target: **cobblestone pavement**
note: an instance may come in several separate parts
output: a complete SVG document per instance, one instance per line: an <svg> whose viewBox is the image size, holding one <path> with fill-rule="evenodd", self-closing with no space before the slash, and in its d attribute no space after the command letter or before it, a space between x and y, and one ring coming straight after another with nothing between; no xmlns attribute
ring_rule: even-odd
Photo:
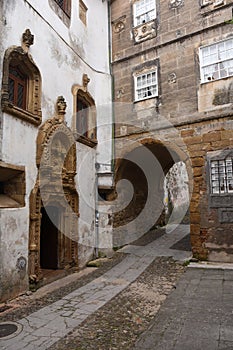
<svg viewBox="0 0 233 350"><path fill-rule="evenodd" d="M75 282L69 293L69 284L61 293L63 288L59 289L60 296L47 301L45 296L38 307L32 304L31 313L26 305L23 315L16 311L13 316L22 327L22 331L15 337L8 339L1 339L0 348L6 350L53 349L109 349L127 349L137 337L140 332L144 331L168 293L172 288L183 269L182 265L177 264L167 257L172 256L177 260L187 260L190 256L190 252L180 250L170 249L176 243L184 238L188 233L188 226L181 225L171 233L165 234L144 246L130 245L122 248L118 257L121 261L121 254L125 255L124 259L107 271L96 278L92 276L90 281L75 288ZM123 346L121 341L122 335L124 335ZM110 323L111 319L117 322ZM132 342L128 341L132 336ZM150 298L153 302L149 303ZM104 314L108 315L106 319ZM119 332L120 336L116 337Z"/></svg>
<svg viewBox="0 0 233 350"><path fill-rule="evenodd" d="M224 266L216 269L210 268L203 268L188 268L186 272L180 279L175 290L170 294L158 312L147 331L143 334L132 348L132 350L214 350L233 350L233 271L231 265L231 270Z"/></svg>

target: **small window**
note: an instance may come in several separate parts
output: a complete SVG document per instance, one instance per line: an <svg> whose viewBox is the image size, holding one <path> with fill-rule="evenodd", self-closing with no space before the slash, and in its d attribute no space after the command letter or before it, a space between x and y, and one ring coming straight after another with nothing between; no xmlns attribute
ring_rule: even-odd
<svg viewBox="0 0 233 350"><path fill-rule="evenodd" d="M143 74L134 76L135 86L135 100L138 101L158 96L158 91L157 74L157 70Z"/></svg>
<svg viewBox="0 0 233 350"><path fill-rule="evenodd" d="M205 83L211 81L217 80L228 77L233 76L233 38L215 44L200 48L200 59L201 79L201 83Z"/></svg>
<svg viewBox="0 0 233 350"><path fill-rule="evenodd" d="M61 9L65 12L68 17L72 16L71 15L71 0L55 0L55 1Z"/></svg>
<svg viewBox="0 0 233 350"><path fill-rule="evenodd" d="M233 193L233 157L227 157L226 159L220 160L215 160L211 161L211 190L212 194L228 194Z"/></svg>
<svg viewBox="0 0 233 350"><path fill-rule="evenodd" d="M156 7L155 0L140 0L135 2L133 7L134 17L134 27L135 27L148 22L156 18Z"/></svg>
<svg viewBox="0 0 233 350"><path fill-rule="evenodd" d="M80 0L79 3L79 17L82 22L86 25L87 23L87 8L85 4L84 4L82 0Z"/></svg>
<svg viewBox="0 0 233 350"><path fill-rule="evenodd" d="M13 105L18 107L22 109L26 109L26 101L27 87L27 83L28 77L21 71L20 67L10 65L9 68L9 100Z"/></svg>

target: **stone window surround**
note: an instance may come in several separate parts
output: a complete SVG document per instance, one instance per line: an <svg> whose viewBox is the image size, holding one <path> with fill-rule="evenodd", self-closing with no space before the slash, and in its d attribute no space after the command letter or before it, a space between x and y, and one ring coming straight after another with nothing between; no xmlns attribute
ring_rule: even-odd
<svg viewBox="0 0 233 350"><path fill-rule="evenodd" d="M69 16L65 11L64 13L64 11L55 0L49 0L49 4L51 8L62 21L68 28L70 25L71 19L70 21L71 16L71 12Z"/></svg>
<svg viewBox="0 0 233 350"><path fill-rule="evenodd" d="M137 0L135 1L134 1L132 6L133 20L133 27L135 27L140 26L156 19L156 0L150 0L154 2L154 17L147 19L149 20L144 20L142 23L136 24L136 4L141 2L144 0ZM152 12L152 8L150 11L144 12L140 15L143 16L141 15L146 15L147 13Z"/></svg>
<svg viewBox="0 0 233 350"><path fill-rule="evenodd" d="M205 45L200 46L199 48L199 52L200 70L200 76L201 84L204 84L218 80L229 78L233 76L233 74L229 75L229 74L225 76L217 78L212 78L206 81L204 78L203 67L208 65L206 64L205 66L204 64L202 56L202 50L206 48L210 47L214 45L218 45L222 43L225 43L230 40L233 40L233 37L231 36L213 43ZM216 60L216 63L211 63L214 64L219 64L223 62L229 61L229 59L225 60L218 60L218 63ZM232 61L233 59L233 55L231 59ZM233 50L233 45L232 48Z"/></svg>
<svg viewBox="0 0 233 350"><path fill-rule="evenodd" d="M87 23L87 11L88 9L84 2L81 0L79 0L79 18L83 23L86 27Z"/></svg>
<svg viewBox="0 0 233 350"><path fill-rule="evenodd" d="M97 144L96 123L96 108L94 99L92 97L85 86L78 85L74 85L72 88L73 100L73 109L74 113L73 120L73 126L74 134L76 141L84 144L90 147L94 148ZM85 102L88 107L89 105L88 112L88 119L87 123L88 127L87 133L87 137L78 133L76 128L77 108L77 97L79 96Z"/></svg>
<svg viewBox="0 0 233 350"><path fill-rule="evenodd" d="M12 46L6 50L4 58L3 67L2 90L2 96L1 101L3 113L4 112L8 113L28 122L38 126L41 122L42 117L41 108L41 78L39 70L35 64L31 56L28 52L24 51L22 47ZM13 105L9 100L9 66L12 61L16 62L21 67L28 73L27 100L27 106L25 110Z"/></svg>
<svg viewBox="0 0 233 350"><path fill-rule="evenodd" d="M206 163L206 170L208 187L209 199L209 204L211 208L233 208L233 193L219 193L221 194L212 193L211 188L211 177L210 173L211 165L211 161L225 160L228 157L233 157L233 149L224 149L226 150L214 151L208 152L206 158L207 162Z"/></svg>
<svg viewBox="0 0 233 350"><path fill-rule="evenodd" d="M132 93L132 101L137 104L138 103L142 103L149 99L157 99L159 98L160 90L160 83L159 85L160 77L160 73L159 68L160 68L159 64L159 60L157 57L157 59L150 61L148 61L135 67L132 72L132 88L133 86ZM156 96L151 96L141 100L136 100L135 97L136 88L135 83L135 76L138 75L151 72L151 71L156 70L157 72L157 90L158 92Z"/></svg>

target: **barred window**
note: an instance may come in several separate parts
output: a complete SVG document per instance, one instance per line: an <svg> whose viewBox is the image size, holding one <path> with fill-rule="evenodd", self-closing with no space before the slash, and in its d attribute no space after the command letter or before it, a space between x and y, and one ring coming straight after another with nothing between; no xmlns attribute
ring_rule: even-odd
<svg viewBox="0 0 233 350"><path fill-rule="evenodd" d="M211 161L211 190L212 194L224 194L233 193L233 157L227 157L226 159L220 160L215 160Z"/></svg>
<svg viewBox="0 0 233 350"><path fill-rule="evenodd" d="M72 16L71 15L71 0L55 0L55 1L61 9L65 12L68 17Z"/></svg>
<svg viewBox="0 0 233 350"><path fill-rule="evenodd" d="M158 91L157 74L157 70L143 74L135 76L135 101L143 100L152 97L158 96Z"/></svg>
<svg viewBox="0 0 233 350"><path fill-rule="evenodd" d="M136 2L135 3L133 8L134 16L134 25L135 27L142 24L150 21L156 18L156 5L155 0L140 0Z"/></svg>
<svg viewBox="0 0 233 350"><path fill-rule="evenodd" d="M205 83L210 81L217 80L227 77L233 76L233 38L223 41L219 42L215 44L203 47L200 48L200 59L201 79L201 83Z"/></svg>
<svg viewBox="0 0 233 350"><path fill-rule="evenodd" d="M22 109L26 109L27 82L28 78L20 69L18 66L14 66L10 65L9 68L9 100L13 105Z"/></svg>

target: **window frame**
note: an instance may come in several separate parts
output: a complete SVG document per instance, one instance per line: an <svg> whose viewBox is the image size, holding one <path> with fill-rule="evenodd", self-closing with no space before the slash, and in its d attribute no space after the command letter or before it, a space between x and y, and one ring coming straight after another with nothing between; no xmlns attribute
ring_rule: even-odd
<svg viewBox="0 0 233 350"><path fill-rule="evenodd" d="M233 37L222 40L212 44L203 46L199 48L200 71L201 84L209 83L210 82L220 80L227 78L233 77ZM218 66L218 69L212 72L210 69L209 77L205 79L205 74L204 69L215 65L215 70ZM214 56L218 56L218 59L213 60L213 61L208 63L204 61L205 57ZM228 62L232 62L232 66L223 67L224 63ZM228 42L232 42L232 47L231 45L229 49L226 48L226 43ZM208 51L209 55L204 56L204 50L205 50L208 49ZM227 56L227 52L229 53L230 50L232 52L232 56L228 57ZM220 46L222 45L224 46L224 50L220 51ZM226 76L221 76L221 72L226 72ZM221 54L226 58L223 58L225 59L219 58ZM213 51L211 53L211 47L214 51L215 46L216 48L215 52ZM230 75L229 72L230 68L232 72Z"/></svg>
<svg viewBox="0 0 233 350"><path fill-rule="evenodd" d="M158 97L158 68L153 68L153 69L138 73L134 73L134 101L137 102L146 100L151 98L155 98ZM146 76L146 81L148 78L148 76L153 74L154 73L155 73L156 81L154 85L152 80L151 78L151 83L149 83L140 87L138 87L138 78L141 78L141 80L143 76ZM151 87L155 86L155 93L148 96L149 95L140 98L139 95L139 90L147 89ZM151 90L146 90L149 91Z"/></svg>
<svg viewBox="0 0 233 350"><path fill-rule="evenodd" d="M28 75L21 71L23 70L18 65L14 66L11 63L9 66L9 101L15 106L24 110L27 110L27 100L28 80ZM19 90L19 86L23 86L22 100L22 104L19 103L19 94L20 94ZM13 86L12 97L13 97L11 100L11 87L10 80L13 81ZM18 75L18 76L13 73L14 70ZM22 78L20 76L21 74Z"/></svg>
<svg viewBox="0 0 233 350"><path fill-rule="evenodd" d="M156 0L138 0L134 2L133 7L133 27L137 27L143 25L156 19L157 16L156 11ZM146 10L146 3L144 7L145 9L140 11L142 12L141 13L137 15L137 5L144 2L144 3L147 1L151 1L151 3L153 2L154 7L151 7L147 12ZM142 21L140 19L143 16L149 15L148 14L153 11L154 13L150 18L146 19L145 18L144 21ZM138 19L139 19L139 23L138 24ZM141 8L143 9L143 7Z"/></svg>
<svg viewBox="0 0 233 350"><path fill-rule="evenodd" d="M214 159L210 160L210 184L211 194L214 195L233 195L233 155L230 155L226 157L221 159ZM218 188L218 191L213 189L215 189ZM213 185L216 184L216 186ZM231 190L230 188L231 185Z"/></svg>
<svg viewBox="0 0 233 350"><path fill-rule="evenodd" d="M60 0L54 0L59 7L60 8L61 8L64 13L70 18L71 16L71 0L62 0L62 6L59 1Z"/></svg>
<svg viewBox="0 0 233 350"><path fill-rule="evenodd" d="M72 88L72 92L74 101L73 108L74 108L73 119L73 126L74 136L77 142L79 142L93 148L97 145L97 134L96 119L97 121L96 115L97 113L94 99L92 97L85 87L78 85L74 85ZM84 133L79 131L77 121L79 116L78 105L78 99L87 106L85 113L86 119L86 129L87 129Z"/></svg>

